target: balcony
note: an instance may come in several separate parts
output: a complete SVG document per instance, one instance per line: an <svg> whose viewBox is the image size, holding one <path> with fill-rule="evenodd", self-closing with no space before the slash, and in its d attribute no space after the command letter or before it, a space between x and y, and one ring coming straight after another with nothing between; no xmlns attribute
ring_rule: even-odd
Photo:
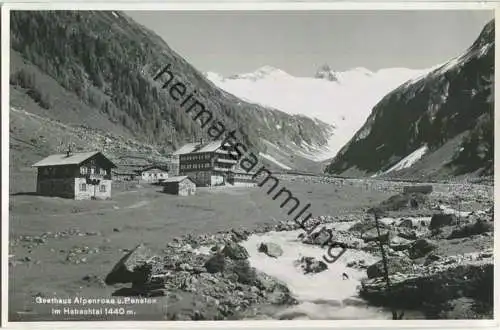
<svg viewBox="0 0 500 330"><path fill-rule="evenodd" d="M236 164L237 162L237 160L221 158L218 158L216 161L216 163L221 163L232 164Z"/></svg>
<svg viewBox="0 0 500 330"><path fill-rule="evenodd" d="M231 171L231 168L224 168L215 166L213 169L214 171L227 172Z"/></svg>

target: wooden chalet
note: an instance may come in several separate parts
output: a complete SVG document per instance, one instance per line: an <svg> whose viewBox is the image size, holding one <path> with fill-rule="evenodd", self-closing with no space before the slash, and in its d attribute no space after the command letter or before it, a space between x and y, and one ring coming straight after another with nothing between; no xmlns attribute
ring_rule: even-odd
<svg viewBox="0 0 500 330"><path fill-rule="evenodd" d="M107 199L111 198L112 169L117 166L99 151L73 153L69 149L66 153L60 154L54 154L47 157L32 165L38 169L36 188L37 194L47 196L57 196L67 198L72 198L77 200L90 199Z"/></svg>

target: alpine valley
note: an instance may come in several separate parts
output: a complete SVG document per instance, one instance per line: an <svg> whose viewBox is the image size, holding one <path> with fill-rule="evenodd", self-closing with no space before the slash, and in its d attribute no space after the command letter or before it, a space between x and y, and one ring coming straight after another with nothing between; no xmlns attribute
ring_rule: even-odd
<svg viewBox="0 0 500 330"><path fill-rule="evenodd" d="M12 14L11 63L11 147L19 151L10 161L14 170L26 168L41 153L53 152L70 141L80 150L97 147L103 149L116 159L128 155L143 155L147 158L159 159L184 143L204 137L200 127L167 96L153 77L163 65L171 63L177 76L199 92L199 99L230 129L237 129L243 141L261 156L263 162L276 170L290 170L319 173L326 169L326 173L353 176L393 175L404 177L438 177L468 173L487 175L492 173L493 149L493 91L494 23L489 23L476 41L464 55L445 64L426 69L387 68L374 72L361 67L339 73L326 64L309 77L295 77L277 68L264 66L254 72L225 77L213 72L201 73L167 45L161 38L121 12L16 12ZM60 135L49 134L54 130L62 130Z"/></svg>
<svg viewBox="0 0 500 330"><path fill-rule="evenodd" d="M479 319L494 323L494 222L493 152L494 22L489 22L463 54L445 63L424 69L388 68L374 72L361 67L335 71L335 59L330 58L309 77L297 77L271 66L227 77L198 70L157 35L124 13L112 11L22 11L10 11L10 110L5 113L9 121L9 196L3 210L8 216L9 321L116 321L327 320L366 320ZM229 131L236 130L236 137L268 170L266 176L239 171L234 158L216 142L205 144L193 143L214 137L191 114L164 84L169 78L154 79L167 64L175 78L190 93ZM162 24L172 17L168 12L150 12ZM398 18L392 32L401 33L398 25L407 21ZM188 25L194 21L188 16L181 17ZM206 44L220 45L209 38Z"/></svg>

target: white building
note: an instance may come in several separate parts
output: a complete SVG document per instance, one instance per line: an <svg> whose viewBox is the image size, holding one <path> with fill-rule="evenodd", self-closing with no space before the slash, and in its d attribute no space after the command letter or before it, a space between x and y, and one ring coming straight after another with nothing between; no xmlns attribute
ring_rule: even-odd
<svg viewBox="0 0 500 330"><path fill-rule="evenodd" d="M159 166L152 166L147 168L146 168L141 171L141 179L146 182L151 183L159 183L168 178L168 171L166 168Z"/></svg>

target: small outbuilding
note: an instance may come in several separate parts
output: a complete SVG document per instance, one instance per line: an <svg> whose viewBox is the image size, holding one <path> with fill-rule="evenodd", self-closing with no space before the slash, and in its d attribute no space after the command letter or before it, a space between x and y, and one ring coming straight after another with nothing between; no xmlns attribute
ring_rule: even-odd
<svg viewBox="0 0 500 330"><path fill-rule="evenodd" d="M429 194L433 192L433 186L431 185L416 185L412 186L404 186L403 189L403 193L405 194L416 193Z"/></svg>
<svg viewBox="0 0 500 330"><path fill-rule="evenodd" d="M172 194L182 196L186 196L195 195L196 191L196 184L190 177L186 176L176 176L165 179L162 183L164 193Z"/></svg>

